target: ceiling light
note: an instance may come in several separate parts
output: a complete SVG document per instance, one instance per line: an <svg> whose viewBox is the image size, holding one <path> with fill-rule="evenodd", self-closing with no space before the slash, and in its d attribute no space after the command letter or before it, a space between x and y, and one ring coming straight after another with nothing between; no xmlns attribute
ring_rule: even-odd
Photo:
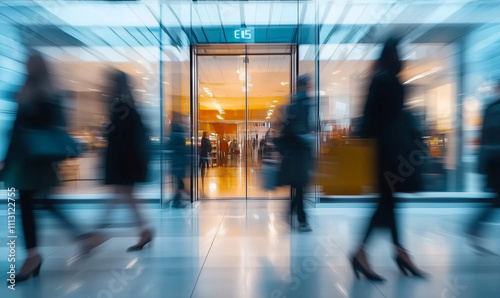
<svg viewBox="0 0 500 298"><path fill-rule="evenodd" d="M278 103L278 100L275 100L272 102L277 103Z"/></svg>
<svg viewBox="0 0 500 298"><path fill-rule="evenodd" d="M318 93L321 95L325 95L326 93L326 92L322 90Z"/></svg>
<svg viewBox="0 0 500 298"><path fill-rule="evenodd" d="M274 105L270 105L271 108L274 108L276 106Z"/></svg>
<svg viewBox="0 0 500 298"><path fill-rule="evenodd" d="M149 79L148 77L142 77L142 79L146 80L150 80Z"/></svg>
<svg viewBox="0 0 500 298"><path fill-rule="evenodd" d="M286 81L282 81L281 84L283 86L287 85L290 83Z"/></svg>
<svg viewBox="0 0 500 298"><path fill-rule="evenodd" d="M340 71L338 70L333 72L332 71L332 75L335 75L340 73Z"/></svg>
<svg viewBox="0 0 500 298"><path fill-rule="evenodd" d="M216 117L221 120L224 120L222 116L221 115L217 115Z"/></svg>
<svg viewBox="0 0 500 298"><path fill-rule="evenodd" d="M436 67L419 75L415 76L411 78L402 84L407 84L419 79L420 79L427 76L437 72L442 69L440 68L442 67Z"/></svg>

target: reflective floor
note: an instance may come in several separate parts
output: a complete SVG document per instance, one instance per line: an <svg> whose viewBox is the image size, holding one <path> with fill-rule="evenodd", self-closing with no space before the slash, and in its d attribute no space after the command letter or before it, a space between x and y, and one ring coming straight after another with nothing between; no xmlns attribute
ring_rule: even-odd
<svg viewBox="0 0 500 298"><path fill-rule="evenodd" d="M206 177L203 184L201 179L199 179L200 187L200 194L202 198L214 199L223 198L240 198L244 200L246 195L250 198L262 199L273 198L287 198L290 193L290 187L280 187L272 191L265 190L262 186L261 167L255 166L249 166L247 174L245 176L245 165L240 166L228 167L214 167L207 170Z"/></svg>
<svg viewBox="0 0 500 298"><path fill-rule="evenodd" d="M110 238L88 258L74 259L79 247L70 242L62 226L43 212L39 213L41 251L45 258L39 277L18 285L15 292L8 290L5 283L0 288L0 297L225 297L410 297L497 297L500 292L500 257L477 255L468 245L462 234L465 224L476 209L463 205L448 205L442 208L430 205L414 205L412 209L405 205L398 211L402 225L401 238L406 247L412 252L415 262L433 276L426 281L405 277L399 273L394 263L388 235L374 238L369 247L369 256L376 271L388 279L385 284L374 284L366 280L356 281L347 258L353 249L372 210L369 205L340 205L336 208L311 208L307 210L313 232L300 233L286 224L286 201L205 201L191 208L158 210L155 205L145 211L152 227L157 231L152 246L140 252L126 253L126 248L137 240L131 224L131 216L125 209L115 212L114 220L107 231ZM88 204L66 210L77 221L90 228L100 213L100 206ZM484 226L490 237L487 244L491 250L500 253L499 225L493 222ZM4 243L0 248L0 272L7 272L7 247ZM18 261L25 259L21 241L17 247ZM1 223L6 225L6 210L1 210ZM0 238L6 239L6 228L1 228Z"/></svg>

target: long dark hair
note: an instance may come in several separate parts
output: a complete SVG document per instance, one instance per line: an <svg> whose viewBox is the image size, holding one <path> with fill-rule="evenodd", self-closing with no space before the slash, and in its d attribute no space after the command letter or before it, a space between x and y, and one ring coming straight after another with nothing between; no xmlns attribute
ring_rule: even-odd
<svg viewBox="0 0 500 298"><path fill-rule="evenodd" d="M135 102L129 84L128 75L120 70L115 70L112 74L111 78L113 83L111 90L111 95L114 101L117 99L122 101L128 105L132 108L136 108Z"/></svg>
<svg viewBox="0 0 500 298"><path fill-rule="evenodd" d="M396 37L390 37L385 43L383 49L379 58L375 64L374 68L374 72L385 71L389 71L395 74L397 74L401 71L402 67L402 63L399 56L398 50L398 46L400 39Z"/></svg>
<svg viewBox="0 0 500 298"><path fill-rule="evenodd" d="M35 51L32 51L29 56L26 65L27 76L24 84L20 91L18 98L18 102L28 102L32 100L38 100L44 97L49 97L55 91L52 82L48 66L43 56L39 53Z"/></svg>

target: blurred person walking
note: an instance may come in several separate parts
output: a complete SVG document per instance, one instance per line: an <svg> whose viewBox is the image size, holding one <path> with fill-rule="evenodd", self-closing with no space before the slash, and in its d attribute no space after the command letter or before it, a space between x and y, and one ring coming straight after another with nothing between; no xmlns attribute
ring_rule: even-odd
<svg viewBox="0 0 500 298"><path fill-rule="evenodd" d="M186 176L186 171L189 161L188 147L186 145L186 138L184 126L178 114L174 114L171 134L168 146L172 152L171 159L172 176L176 185L176 192L172 201L172 207L177 208L182 208L186 206L182 202L182 194L185 190L185 185L183 180Z"/></svg>
<svg viewBox="0 0 500 298"><path fill-rule="evenodd" d="M112 74L111 81L111 91L112 101L110 111L110 119L109 124L106 130L107 134L108 147L105 153L105 184L114 186L116 198L108 205L107 216L114 208L114 206L122 201L126 204L130 206L136 220L136 224L140 230L140 239L136 244L128 248L127 251L133 251L142 250L144 246L152 241L153 235L153 231L147 227L144 218L139 209L138 200L134 194L134 184L147 181L148 164L149 160L147 133L137 109L129 84L128 76L123 71L116 71Z"/></svg>
<svg viewBox="0 0 500 298"><path fill-rule="evenodd" d="M203 132L203 136L201 140L200 149L200 156L199 167L201 168L202 188L202 195L204 192L204 181L206 170L209 168L210 154L212 150L212 146L210 141L207 136L208 136L208 132Z"/></svg>
<svg viewBox="0 0 500 298"><path fill-rule="evenodd" d="M291 97L291 103L286 109L286 113L280 136L277 142L278 149L282 157L282 163L280 171L279 185L291 185L292 195L290 209L290 215L293 220L293 213L296 212L299 225L299 231L304 232L312 231L307 221L306 214L304 210L304 191L309 182L310 176L310 172L313 166L313 140L309 123L310 107L311 100L307 93L310 88L310 77L307 75L302 75L297 80L297 92Z"/></svg>
<svg viewBox="0 0 500 298"><path fill-rule="evenodd" d="M65 129L66 123L61 106L59 95L51 80L47 64L42 56L37 53L32 53L29 57L26 65L27 69L27 78L17 97L18 106L17 115L12 131L11 139L0 179L5 181L7 187L19 189L19 200L21 207L21 217L27 254L27 258L16 276L16 282L21 282L39 274L42 262L42 258L38 250L38 228L36 223L34 211L35 199L39 198L41 203L56 215L72 233L76 240L84 240L83 247L83 252L87 252L104 241L99 235L81 233L77 226L58 209L54 200L46 198L53 188L59 184L58 167L58 162L68 157L75 157L78 153L77 144L70 138Z"/></svg>
<svg viewBox="0 0 500 298"><path fill-rule="evenodd" d="M469 228L468 233L469 237L474 248L481 252L490 252L484 248L480 235L481 229L481 224L489 220L496 209L500 208L500 99L498 99L488 106L485 111L483 121L483 125L481 133L481 142L478 161L479 173L486 174L487 182L487 189L493 191L495 195L490 204L476 215ZM498 81L495 90L496 96L499 97L500 93L500 81Z"/></svg>
<svg viewBox="0 0 500 298"><path fill-rule="evenodd" d="M229 150L229 146L228 142L225 137L223 137L220 142L221 160L221 166L224 165L227 167L228 156Z"/></svg>
<svg viewBox="0 0 500 298"><path fill-rule="evenodd" d="M394 208L395 204L394 191L412 192L420 190L422 186L421 175L417 168L407 169L410 173L400 173L403 168L401 160L410 158L417 153L421 153L423 144L414 124L411 114L403 109L404 101L404 88L397 76L403 67L397 50L398 40L391 37L385 44L379 59L369 88L369 92L364 111L364 116L361 131L362 137L375 139L377 143L377 170L378 188L380 192L377 207L370 221L361 244L351 259L352 264L355 275L359 278L359 271L368 279L374 281L384 281L385 279L372 270L366 257L365 247L375 227L390 228L395 252L395 260L398 267L405 275L409 273L420 278L426 275L414 265L407 252L400 243ZM423 153L420 157L423 163ZM422 145L418 147L416 142Z"/></svg>

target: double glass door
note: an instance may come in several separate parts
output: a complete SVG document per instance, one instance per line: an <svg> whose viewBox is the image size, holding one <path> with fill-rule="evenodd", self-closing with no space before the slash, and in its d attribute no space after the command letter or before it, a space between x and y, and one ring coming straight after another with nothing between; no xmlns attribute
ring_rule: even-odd
<svg viewBox="0 0 500 298"><path fill-rule="evenodd" d="M295 77L295 48L291 46L254 45L234 46L216 46L212 45L195 47L193 54L195 59L193 73L193 100L194 137L197 141L194 150L196 152L193 164L195 199L264 198L289 198L289 188L284 187L271 191L264 189L261 174L262 162L266 157L266 153L272 144L272 138L279 130L286 105L289 103Z"/></svg>

